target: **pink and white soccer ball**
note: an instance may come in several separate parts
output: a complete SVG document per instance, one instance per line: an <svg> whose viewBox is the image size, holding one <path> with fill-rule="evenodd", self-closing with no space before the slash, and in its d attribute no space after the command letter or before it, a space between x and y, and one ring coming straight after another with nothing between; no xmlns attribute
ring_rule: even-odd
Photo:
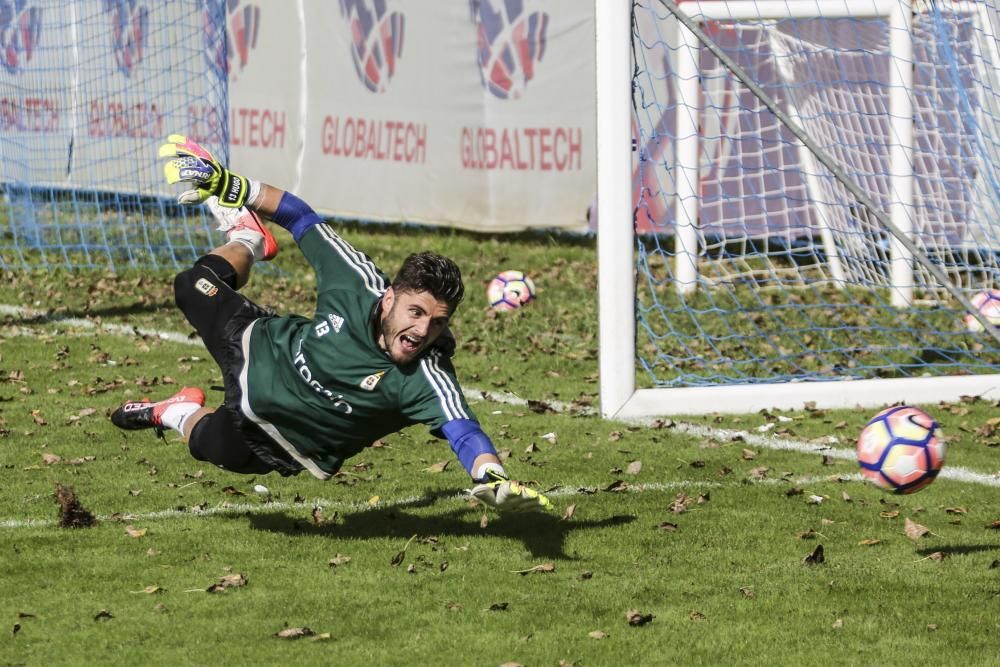
<svg viewBox="0 0 1000 667"><path fill-rule="evenodd" d="M927 413L917 408L906 406L895 406L880 412L868 422L858 438L856 452L862 475L875 485L889 492L900 494L913 493L929 485L936 478L944 463L946 446L938 423Z"/></svg>
<svg viewBox="0 0 1000 667"><path fill-rule="evenodd" d="M994 326L1000 326L1000 290L990 289L977 294L971 299L972 303L981 314ZM969 331L974 332L980 332L984 330L983 325L975 318L970 314L965 315L965 322Z"/></svg>
<svg viewBox="0 0 1000 667"><path fill-rule="evenodd" d="M505 270L492 279L487 287L487 297L491 308L503 311L511 311L526 305L535 299L535 286L531 278L520 271L514 270Z"/></svg>

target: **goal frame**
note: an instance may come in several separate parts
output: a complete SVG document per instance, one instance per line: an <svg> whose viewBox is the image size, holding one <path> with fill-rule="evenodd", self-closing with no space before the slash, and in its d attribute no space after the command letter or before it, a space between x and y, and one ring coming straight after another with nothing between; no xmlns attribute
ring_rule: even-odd
<svg viewBox="0 0 1000 667"><path fill-rule="evenodd" d="M818 408L874 407L896 402L923 404L969 396L1000 396L1000 374L908 378L765 383L646 389L636 389L636 309L635 238L632 195L632 33L630 0L595 0L597 147L599 315L599 368L601 413L605 418L632 419L661 415L682 415L753 412L764 408L802 409L806 402ZM755 16L808 18L817 17L815 0L759 0L753 3L701 2L696 0L680 4L682 12L703 20L736 18L732 7L751 5ZM858 9L863 13L850 16L882 17L910 22L909 0L846 0L842 3L829 3L843 10ZM893 285L910 284L903 277L912 272L912 258L907 248L893 240ZM894 158L909 162L913 130L901 127ZM696 238L677 232L678 262L693 265L687 249L696 248ZM893 301L897 304L910 302L912 295L893 288ZM912 179L905 179L894 192L912 194ZM906 199L896 199L891 210L905 211ZM684 217L678 204L677 220ZM691 284L697 278L686 272ZM688 220L698 219L687 210ZM690 287L679 283L679 291Z"/></svg>

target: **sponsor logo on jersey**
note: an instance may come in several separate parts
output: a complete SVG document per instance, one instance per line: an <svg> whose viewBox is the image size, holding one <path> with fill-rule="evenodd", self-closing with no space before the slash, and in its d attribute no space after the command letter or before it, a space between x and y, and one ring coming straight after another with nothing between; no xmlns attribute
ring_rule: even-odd
<svg viewBox="0 0 1000 667"><path fill-rule="evenodd" d="M340 333L342 327L345 321L343 317L335 313L331 313L327 315L327 319L318 323L314 328L317 337L321 337L327 334L332 330L336 333Z"/></svg>
<svg viewBox="0 0 1000 667"><path fill-rule="evenodd" d="M367 391L373 391L385 372L386 371L379 371L381 372L374 373L366 377L360 384L360 388Z"/></svg>
<svg viewBox="0 0 1000 667"><path fill-rule="evenodd" d="M322 385L319 381L315 379L306 359L305 355L301 350L302 342L300 339L299 346L299 350L293 360L294 365L302 379L316 392L331 401L333 408L347 414L353 413L353 407L345 400L343 394L336 394Z"/></svg>
<svg viewBox="0 0 1000 667"><path fill-rule="evenodd" d="M195 288L207 296L211 297L218 293L218 287L208 280L200 277L195 284Z"/></svg>

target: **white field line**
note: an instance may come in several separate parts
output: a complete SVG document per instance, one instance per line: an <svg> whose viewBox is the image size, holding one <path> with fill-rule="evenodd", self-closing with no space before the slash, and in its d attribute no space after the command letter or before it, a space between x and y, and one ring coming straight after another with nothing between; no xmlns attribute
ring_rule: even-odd
<svg viewBox="0 0 1000 667"><path fill-rule="evenodd" d="M66 317L51 314L47 311L8 305L0 304L0 315L9 315L41 324L59 324L75 328L90 329L117 335L153 337L178 343L194 345L202 347L202 341L196 338L192 339L186 335L174 332L167 332L136 328L127 325L98 323L86 319ZM19 335L31 336L30 329L26 330L23 326L19 331Z"/></svg>
<svg viewBox="0 0 1000 667"><path fill-rule="evenodd" d="M296 503L268 500L262 495L260 503L222 503L214 507L159 510L151 512L97 517L99 522L133 522L180 518L275 513L287 510L317 508L340 512L353 513L392 508L404 508L427 500L421 496L415 496L393 500L380 499L379 503L338 501L322 498ZM725 482L681 480L673 482L657 483L629 483L620 491L606 491L594 488L566 486L544 492L550 497L569 498L577 496L588 496L597 493L635 493L668 492L691 488L696 489L711 489L729 486L745 486L746 480L736 480ZM58 521L45 519L1 519L0 529L51 527L56 525ZM831 481L827 478L812 478L795 479L771 478L753 481L758 485L801 484ZM449 503L468 503L471 497L466 493L457 493L438 500ZM860 474L837 477L842 481L862 481Z"/></svg>
<svg viewBox="0 0 1000 667"><path fill-rule="evenodd" d="M752 446L810 454L816 454L842 459L854 459L854 449L833 447L728 429L718 429L694 424L672 421L671 430L697 437L708 438L724 441L742 441ZM0 315L7 314L44 323L61 323L80 328L98 329L114 334L128 336L141 335L199 347L203 347L201 340L178 333L134 328L123 325L99 324L81 318L63 318L41 311L0 304ZM1000 488L1000 474L985 474L954 466L946 466L940 473L940 478ZM528 406L529 401L509 392L488 391L468 387L463 390L470 401L486 400L509 405ZM557 401L545 401L546 405L556 412L566 412L570 408L567 404ZM634 423L650 426L654 420L641 420ZM597 414L592 410L580 411L587 414Z"/></svg>

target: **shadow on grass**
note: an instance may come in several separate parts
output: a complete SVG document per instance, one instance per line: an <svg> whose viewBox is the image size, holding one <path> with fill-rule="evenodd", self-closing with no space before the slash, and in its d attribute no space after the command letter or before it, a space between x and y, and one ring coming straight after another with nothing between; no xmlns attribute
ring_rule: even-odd
<svg viewBox="0 0 1000 667"><path fill-rule="evenodd" d="M466 507L428 515L412 513L409 509L429 506L442 497L455 498L455 491L429 493L418 500L389 507L368 509L341 515L327 523L317 524L301 517L282 512L248 516L252 529L298 536L327 536L342 539L366 539L380 537L438 536L461 537L502 537L521 541L533 557L572 560L564 551L567 534L575 531L597 529L628 524L635 520L634 516L618 515L596 520L562 520L558 514L542 514L529 512L502 515L488 511L489 522L485 528L479 524L482 513L479 509Z"/></svg>
<svg viewBox="0 0 1000 667"><path fill-rule="evenodd" d="M94 308L87 307L70 309L66 308L43 314L0 316L0 322L14 326L25 326L42 323L54 323L70 319L107 318L135 316L135 315L167 312L172 313L178 310L176 304L171 301L159 301L148 303L135 303L128 305L112 305Z"/></svg>

